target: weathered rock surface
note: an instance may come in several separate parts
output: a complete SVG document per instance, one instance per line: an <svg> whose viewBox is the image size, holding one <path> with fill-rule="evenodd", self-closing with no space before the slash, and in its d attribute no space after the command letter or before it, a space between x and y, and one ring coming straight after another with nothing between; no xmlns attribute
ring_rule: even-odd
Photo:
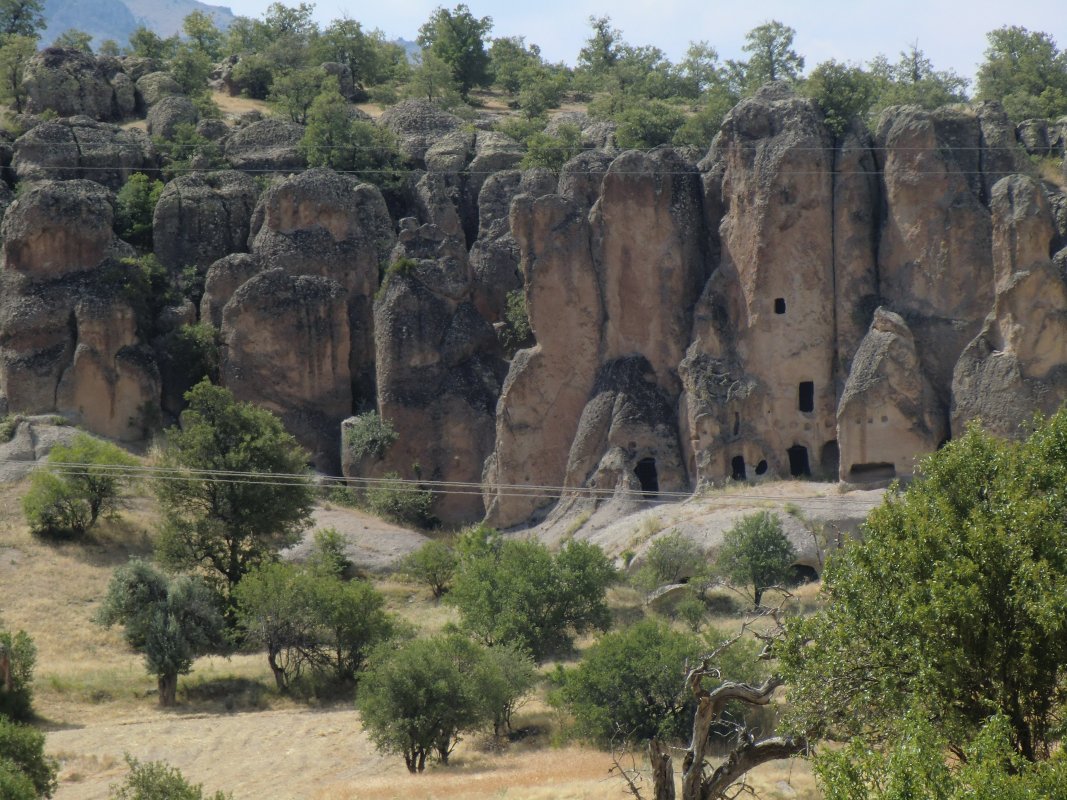
<svg viewBox="0 0 1067 800"><path fill-rule="evenodd" d="M205 276L204 293L201 300L200 311L200 319L204 322L209 323L217 328L221 327L223 309L235 292L248 280L263 271L265 267L261 260L247 253L234 253L221 258L209 267Z"/></svg>
<svg viewBox="0 0 1067 800"><path fill-rule="evenodd" d="M37 125L14 141L11 165L19 181L88 179L118 191L135 172L150 173L158 167L157 153L149 137L142 131L94 121L86 116L78 116Z"/></svg>
<svg viewBox="0 0 1067 800"><path fill-rule="evenodd" d="M352 384L349 366L350 333L345 289L337 282L325 277L289 274L278 268L260 273L243 284L223 308L221 381L240 400L249 401L276 412L301 444L310 451L312 463L320 470L336 473L339 469L337 435L341 421L352 413Z"/></svg>
<svg viewBox="0 0 1067 800"><path fill-rule="evenodd" d="M173 138L179 126L184 125L195 125L199 117L196 107L189 98L183 95L169 95L162 98L148 109L147 116L147 130L150 135L169 139Z"/></svg>
<svg viewBox="0 0 1067 800"><path fill-rule="evenodd" d="M304 172L274 184L263 193L253 215L249 240L251 252L269 267L280 267L292 275L317 275L335 280L346 289L349 313L351 371L357 403L368 403L374 396L374 341L372 302L377 289L380 264L386 261L395 241L393 226L380 191L375 187L324 168Z"/></svg>
<svg viewBox="0 0 1067 800"><path fill-rule="evenodd" d="M232 134L226 142L225 157L235 169L256 174L296 172L306 167L306 161L298 147L304 133L303 127L298 124L275 118L268 118L243 126Z"/></svg>
<svg viewBox="0 0 1067 800"><path fill-rule="evenodd" d="M108 121L121 119L124 97L117 98L105 67L93 56L74 49L49 47L35 54L25 65L24 86L28 94L27 109L30 113L39 113L50 109L61 117L84 115L96 120Z"/></svg>
<svg viewBox="0 0 1067 800"><path fill-rule="evenodd" d="M425 166L424 157L431 146L444 136L463 127L464 123L460 118L440 109L432 103L419 100L405 100L385 110L377 122L397 136L400 152L419 166Z"/></svg>
<svg viewBox="0 0 1067 800"><path fill-rule="evenodd" d="M153 216L153 239L154 251L161 264L173 271L192 265L203 273L213 262L229 254L245 250L248 242L251 218L258 198L258 189L252 177L240 172L230 170L205 173L192 173L178 177L166 185L155 208Z"/></svg>
<svg viewBox="0 0 1067 800"><path fill-rule="evenodd" d="M861 482L910 476L914 470L916 458L934 451L947 435L943 417L933 390L921 369L914 339L903 318L883 308L879 308L856 354L838 407L837 421L842 481Z"/></svg>

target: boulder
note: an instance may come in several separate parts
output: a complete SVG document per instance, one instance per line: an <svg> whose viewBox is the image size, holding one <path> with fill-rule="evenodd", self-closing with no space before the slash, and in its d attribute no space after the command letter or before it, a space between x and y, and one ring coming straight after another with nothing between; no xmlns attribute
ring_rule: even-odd
<svg viewBox="0 0 1067 800"><path fill-rule="evenodd" d="M231 133L231 129L222 119L212 118L202 119L197 123L196 131L198 135L214 142L224 143L226 139Z"/></svg>
<svg viewBox="0 0 1067 800"><path fill-rule="evenodd" d="M166 97L181 96L185 94L180 84L167 72L157 71L145 74L137 79L135 84L138 106L146 111L156 105Z"/></svg>
<svg viewBox="0 0 1067 800"><path fill-rule="evenodd" d="M256 174L273 173L289 173L306 168L306 160L298 148L304 134L304 128L296 123L274 118L268 118L245 125L234 132L226 142L225 157L235 169Z"/></svg>
<svg viewBox="0 0 1067 800"><path fill-rule="evenodd" d="M311 454L311 462L319 470L336 474L339 470L337 434L341 421L352 412L352 383L349 368L350 336L345 288L327 277L290 275L278 268L256 274L239 288L223 309L221 379L238 400L251 402L278 413L286 427Z"/></svg>
<svg viewBox="0 0 1067 800"><path fill-rule="evenodd" d="M251 252L269 267L280 267L292 275L317 275L337 280L347 292L351 336L351 370L357 402L374 397L374 344L372 302L378 286L379 265L387 260L395 241L392 222L383 198L378 188L326 169L312 169L275 183L263 193L253 215L249 241Z"/></svg>
<svg viewBox="0 0 1067 800"><path fill-rule="evenodd" d="M914 339L904 319L899 315L881 307L876 310L870 329L858 348L838 407L837 422L841 480L856 483L912 476L918 457L934 451L948 434L935 392L921 369Z"/></svg>
<svg viewBox="0 0 1067 800"><path fill-rule="evenodd" d="M356 98L356 89L351 68L346 64L335 62L324 62L319 66L326 74L335 77L338 82L338 87L342 96L351 101Z"/></svg>
<svg viewBox="0 0 1067 800"><path fill-rule="evenodd" d="M200 320L217 328L221 327L223 309L235 292L247 281L264 270L264 266L260 259L247 253L235 253L221 258L210 266L206 272L204 290L200 306Z"/></svg>
<svg viewBox="0 0 1067 800"><path fill-rule="evenodd" d="M173 271L193 265L203 272L214 262L229 254L246 250L249 236L251 219L258 197L258 188L252 177L240 172L228 170L205 173L192 173L178 177L166 185L156 205L153 216L153 237L154 251L161 264Z"/></svg>
<svg viewBox="0 0 1067 800"><path fill-rule="evenodd" d="M465 126L462 119L440 109L432 103L419 100L405 100L385 110L378 120L378 124L391 131L397 138L400 152L418 166L425 166L424 158L429 148L444 136Z"/></svg>
<svg viewBox="0 0 1067 800"><path fill-rule="evenodd" d="M171 95L162 98L155 104L150 107L147 113L147 130L150 135L160 137L164 139L170 139L174 137L177 129L180 125L195 125L199 117L197 109L189 98L182 95Z"/></svg>
<svg viewBox="0 0 1067 800"><path fill-rule="evenodd" d="M1053 154L1049 139L1049 121L1045 119L1028 119L1019 123L1016 128L1017 139L1028 155L1043 157Z"/></svg>
<svg viewBox="0 0 1067 800"><path fill-rule="evenodd" d="M98 122L85 115L38 124L18 138L14 143L12 165L19 181L87 179L106 186L115 191L119 190L134 172L151 173L158 167L158 160L154 145L144 132L136 129L122 129L115 125Z"/></svg>
<svg viewBox="0 0 1067 800"><path fill-rule="evenodd" d="M61 117L84 115L96 120L106 121L120 119L120 113L114 90L103 67L93 55L69 48L48 47L32 56L25 66L23 85L27 93L27 112L37 114L50 110Z"/></svg>
<svg viewBox="0 0 1067 800"><path fill-rule="evenodd" d="M605 153L593 150L580 153L566 162L560 172L558 190L560 194L587 208L591 208L600 195L603 178L614 158Z"/></svg>
<svg viewBox="0 0 1067 800"><path fill-rule="evenodd" d="M981 140L980 165L983 180L984 198L990 198L994 184L1005 176L1025 171L1027 159L1018 147L1015 127L999 102L993 101L984 101L974 104L979 123Z"/></svg>
<svg viewBox="0 0 1067 800"><path fill-rule="evenodd" d="M121 59L122 68L126 75L136 83L144 76L150 73L159 72L162 66L158 60L153 58L137 56L126 56Z"/></svg>

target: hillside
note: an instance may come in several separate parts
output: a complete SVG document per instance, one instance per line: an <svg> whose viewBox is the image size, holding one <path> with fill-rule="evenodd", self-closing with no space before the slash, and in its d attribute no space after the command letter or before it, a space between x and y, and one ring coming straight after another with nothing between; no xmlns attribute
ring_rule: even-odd
<svg viewBox="0 0 1067 800"><path fill-rule="evenodd" d="M75 29L89 33L93 38L95 47L108 38L124 47L132 32L141 24L163 37L181 33L183 19L196 10L210 15L219 27L225 29L235 16L227 7L191 0L162 0L158 2L151 0L44 0L45 27L40 40L47 45L66 30Z"/></svg>

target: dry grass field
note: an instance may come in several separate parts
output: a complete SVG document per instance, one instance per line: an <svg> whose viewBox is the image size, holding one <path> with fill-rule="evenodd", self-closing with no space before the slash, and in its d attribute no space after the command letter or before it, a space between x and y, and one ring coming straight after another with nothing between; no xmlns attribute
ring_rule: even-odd
<svg viewBox="0 0 1067 800"><path fill-rule="evenodd" d="M277 695L264 658L256 655L201 659L179 685L179 708L161 711L155 703L154 680L145 674L140 657L127 650L117 630L104 630L91 621L114 567L133 556L149 556L156 515L150 498L138 497L118 521L106 523L88 543L44 543L29 536L19 506L26 483L0 485L0 618L7 629L26 629L39 647L35 703L49 751L61 763L57 800L102 800L126 772L125 753L141 760L165 760L206 789L231 791L235 800L386 800L511 798L518 800L614 799L626 796L621 779L611 773L611 755L589 747L559 742L560 719L540 694L516 713L515 725L529 734L500 751L482 736L462 741L448 768L431 767L421 776L409 776L400 757L380 755L362 730L359 715L349 701L321 707L299 703ZM438 630L455 617L451 607L436 604L420 588L392 579L377 580L391 610L426 631ZM752 778L765 798L817 798L808 766L799 761L770 765ZM619 619L641 615L640 598L632 589L616 588L611 599ZM724 627L734 621L724 616L715 622Z"/></svg>

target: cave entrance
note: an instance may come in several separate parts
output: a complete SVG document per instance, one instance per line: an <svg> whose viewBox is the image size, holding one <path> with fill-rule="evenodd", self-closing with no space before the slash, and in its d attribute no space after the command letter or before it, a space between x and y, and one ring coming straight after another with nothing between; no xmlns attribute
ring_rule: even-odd
<svg viewBox="0 0 1067 800"><path fill-rule="evenodd" d="M875 463L854 464L849 471L849 481L858 483L891 480L896 477L896 473L894 464L885 462L873 462Z"/></svg>
<svg viewBox="0 0 1067 800"><path fill-rule="evenodd" d="M634 469L634 473L640 483L641 491L645 494L648 499L654 500L658 498L659 485L658 480L658 473L655 458L648 457L640 460Z"/></svg>
<svg viewBox="0 0 1067 800"><path fill-rule="evenodd" d="M808 450L805 446L795 445L787 449L790 468L790 473L792 477L811 476Z"/></svg>
<svg viewBox="0 0 1067 800"><path fill-rule="evenodd" d="M814 381L804 381L799 383L798 390L798 406L800 411L804 413L809 413L814 411Z"/></svg>
<svg viewBox="0 0 1067 800"><path fill-rule="evenodd" d="M765 459L761 459L757 464L755 471L756 475L763 476L768 470L768 464Z"/></svg>
<svg viewBox="0 0 1067 800"><path fill-rule="evenodd" d="M837 440L831 440L823 446L820 456L820 469L824 477L836 480L839 472L840 464L840 457L839 448Z"/></svg>
<svg viewBox="0 0 1067 800"><path fill-rule="evenodd" d="M742 455L737 455L731 459L731 478L736 481L741 481L745 480L747 476L746 471L746 466L744 458Z"/></svg>
<svg viewBox="0 0 1067 800"><path fill-rule="evenodd" d="M800 585L817 582L819 578L817 570L809 565L801 564L794 564L790 569L792 585Z"/></svg>

